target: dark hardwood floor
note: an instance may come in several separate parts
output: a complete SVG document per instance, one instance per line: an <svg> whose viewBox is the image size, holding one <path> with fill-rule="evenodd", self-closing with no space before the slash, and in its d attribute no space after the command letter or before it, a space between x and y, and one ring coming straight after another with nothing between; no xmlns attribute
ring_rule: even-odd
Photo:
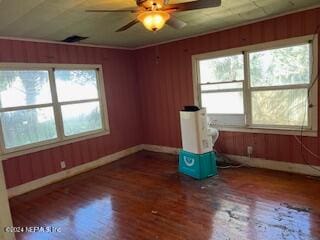
<svg viewBox="0 0 320 240"><path fill-rule="evenodd" d="M10 201L15 226L48 226L60 228L61 232L51 233L21 233L16 235L18 239L61 239L74 240L115 239L119 240L132 239L142 240L161 239L167 240L174 239L206 240L210 239L221 240L240 240L255 239L259 240L300 239L306 240L320 239L320 181L316 178L261 169L245 168L219 170L219 175L203 181L198 181L177 173L177 157L169 155L146 152L140 152L111 164L15 198Z"/></svg>

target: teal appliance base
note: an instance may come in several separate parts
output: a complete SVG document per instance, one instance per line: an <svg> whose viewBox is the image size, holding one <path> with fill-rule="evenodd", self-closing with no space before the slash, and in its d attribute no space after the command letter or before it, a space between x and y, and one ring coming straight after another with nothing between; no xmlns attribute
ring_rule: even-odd
<svg viewBox="0 0 320 240"><path fill-rule="evenodd" d="M179 158L179 172L183 173L196 179L204 179L212 176L217 175L216 158L216 156L214 152L209 152L202 154L197 154L188 152L181 150L180 149Z"/></svg>

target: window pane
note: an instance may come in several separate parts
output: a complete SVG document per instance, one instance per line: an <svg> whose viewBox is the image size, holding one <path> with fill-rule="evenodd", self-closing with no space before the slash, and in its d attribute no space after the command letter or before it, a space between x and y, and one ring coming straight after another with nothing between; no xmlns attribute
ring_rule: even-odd
<svg viewBox="0 0 320 240"><path fill-rule="evenodd" d="M207 109L207 113L228 114L242 114L244 113L243 104L243 96L242 92L224 92L220 93L202 93L202 107L204 107Z"/></svg>
<svg viewBox="0 0 320 240"><path fill-rule="evenodd" d="M57 87L58 100L61 102L79 100L93 99L98 98L97 83L96 74L96 70L55 70L56 87Z"/></svg>
<svg viewBox="0 0 320 240"><path fill-rule="evenodd" d="M2 108L9 107L32 105L38 104L51 103L51 96L49 80L48 71L28 70L18 71L10 70L0 70L0 100Z"/></svg>
<svg viewBox="0 0 320 240"><path fill-rule="evenodd" d="M292 89L288 90L278 90L260 91L252 92L252 120L253 124L274 125L283 125L296 126L307 125L308 121L308 117L307 98L307 89Z"/></svg>
<svg viewBox="0 0 320 240"><path fill-rule="evenodd" d="M238 82L234 83L227 83L217 84L201 85L201 91L219 90L228 89L238 89L242 88L242 82Z"/></svg>
<svg viewBox="0 0 320 240"><path fill-rule="evenodd" d="M99 102L88 102L90 103L85 103L65 105L61 105L64 128L65 135L68 136L86 132L102 129L102 125L101 118Z"/></svg>
<svg viewBox="0 0 320 240"><path fill-rule="evenodd" d="M276 49L252 53L250 53L250 72L251 86L255 87L262 86L278 86L282 85L305 84L309 83L310 79L310 45L308 44L296 46Z"/></svg>
<svg viewBox="0 0 320 240"><path fill-rule="evenodd" d="M237 55L212 59L204 60L199 61L200 71L200 83L215 82L222 82L238 80L244 80L244 70L243 55Z"/></svg>
<svg viewBox="0 0 320 240"><path fill-rule="evenodd" d="M44 108L38 108L25 110L21 110L6 112L1 113L1 120L4 138L5 146L7 148L11 148L39 142L56 138L57 137L55 125L54 115L52 107L46 107Z"/></svg>

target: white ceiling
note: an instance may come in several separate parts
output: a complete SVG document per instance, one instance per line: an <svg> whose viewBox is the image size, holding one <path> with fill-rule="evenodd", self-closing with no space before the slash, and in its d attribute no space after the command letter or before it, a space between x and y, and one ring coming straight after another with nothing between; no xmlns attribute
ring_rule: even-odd
<svg viewBox="0 0 320 240"><path fill-rule="evenodd" d="M133 8L136 6L134 0L4 0L0 1L0 36L7 37L30 38L35 39L59 41L71 35L76 35L87 36L90 38L81 42L84 43L133 48L205 33L258 19L272 16L305 8L320 5L320 0L222 0L222 6L217 8L176 13L175 16L188 23L187 27L180 30L175 30L168 26L156 33L146 31L140 23L125 32L117 33L114 31L135 18L135 15L130 13L87 13L84 9L118 9ZM185 2L188 0L180 1L171 0L170 3Z"/></svg>

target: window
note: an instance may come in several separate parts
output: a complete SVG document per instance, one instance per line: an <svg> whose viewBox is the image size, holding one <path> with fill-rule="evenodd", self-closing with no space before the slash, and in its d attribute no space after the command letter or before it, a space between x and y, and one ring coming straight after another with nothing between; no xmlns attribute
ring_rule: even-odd
<svg viewBox="0 0 320 240"><path fill-rule="evenodd" d="M244 66L242 55L236 55L232 56L224 57L213 59L199 61L201 86L202 106L207 108L208 113L225 114L244 114L243 103L243 96ZM224 105L218 104L210 104L213 102L224 102Z"/></svg>
<svg viewBox="0 0 320 240"><path fill-rule="evenodd" d="M297 130L301 129L313 131L317 130L317 96L317 89L315 81L317 70L317 39L313 36L307 36L288 40L262 44L213 53L198 55L193 57L196 75L195 87L196 91L195 101L206 108L211 121L218 125L223 126L247 128L255 128Z"/></svg>
<svg viewBox="0 0 320 240"><path fill-rule="evenodd" d="M106 117L106 107L103 90L101 91L103 84L100 74L100 66L86 66L82 65L74 66L54 65L32 64L28 65L14 64L0 64L0 97L1 149L2 153L7 153L42 145L62 143L72 139L83 139L83 137L94 136L98 134L106 134L108 131L108 121Z"/></svg>
<svg viewBox="0 0 320 240"><path fill-rule="evenodd" d="M250 78L252 110L252 124L257 125L302 126L308 126L308 89L310 82L310 43L300 45L263 51L249 53L250 65Z"/></svg>
<svg viewBox="0 0 320 240"><path fill-rule="evenodd" d="M101 129L102 125L98 92L96 73L96 70L57 70L54 71L55 76L59 107L61 108L63 127L65 136L70 136L87 132L94 131Z"/></svg>

